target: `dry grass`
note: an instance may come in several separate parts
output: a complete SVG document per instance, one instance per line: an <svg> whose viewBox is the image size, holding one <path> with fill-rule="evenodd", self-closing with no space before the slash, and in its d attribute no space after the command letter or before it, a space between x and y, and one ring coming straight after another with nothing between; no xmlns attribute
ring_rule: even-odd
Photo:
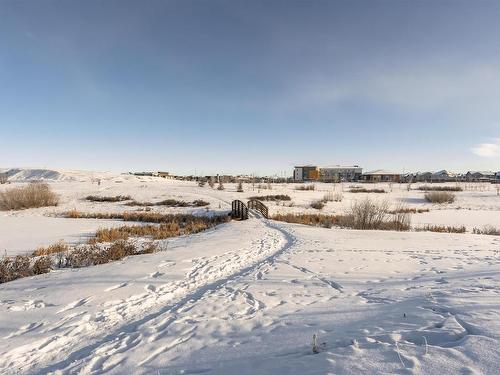
<svg viewBox="0 0 500 375"><path fill-rule="evenodd" d="M299 185L295 187L295 190L302 191L311 191L315 190L315 185L313 184L305 184L303 185Z"/></svg>
<svg viewBox="0 0 500 375"><path fill-rule="evenodd" d="M60 241L56 243L46 247L40 247L34 251L32 255L35 256L44 256L52 254L64 252L69 250L69 245L62 241Z"/></svg>
<svg viewBox="0 0 500 375"><path fill-rule="evenodd" d="M45 257L40 257L33 261L31 257L27 256L18 256L14 257L3 257L0 261L0 283L12 281L21 278L46 273L50 271L52 264L50 257L44 256Z"/></svg>
<svg viewBox="0 0 500 375"><path fill-rule="evenodd" d="M78 246L73 249L56 244L48 247L54 249L64 249L63 252L52 252L51 255L37 256L27 256L5 257L0 260L0 283L12 281L21 278L47 273L55 266L64 268L71 267L76 268L90 266L107 263L122 259L127 256L152 253L158 251L158 245L152 242L139 245L122 240L117 240L107 246L103 246L99 244L85 245Z"/></svg>
<svg viewBox="0 0 500 375"><path fill-rule="evenodd" d="M388 212L392 214L405 213L412 213L412 214L429 212L431 210L427 209L420 209L405 207L401 207L390 211Z"/></svg>
<svg viewBox="0 0 500 375"><path fill-rule="evenodd" d="M248 199L252 200L269 201L291 201L291 197L287 195L284 195L280 194L278 195L273 195L257 196L253 196Z"/></svg>
<svg viewBox="0 0 500 375"><path fill-rule="evenodd" d="M406 231L410 229L410 214L403 211L392 215L389 211L387 203L375 203L367 199L363 201L355 202L347 214L343 215L300 214L279 214L272 217L272 219L287 222L326 227L338 226L345 228L365 230L389 230Z"/></svg>
<svg viewBox="0 0 500 375"><path fill-rule="evenodd" d="M310 207L316 209L320 210L324 208L325 204L322 200L317 200L319 201L314 201L310 203Z"/></svg>
<svg viewBox="0 0 500 375"><path fill-rule="evenodd" d="M177 222L185 225L191 222L197 222L201 221L209 223L212 225L217 225L229 221L229 217L226 215L217 215L209 217L205 216L198 216L187 214L163 214L155 212L140 211L138 212L110 213L85 213L75 210L71 210L62 214L63 217L68 218L81 218L104 219L120 220L150 223L164 223Z"/></svg>
<svg viewBox="0 0 500 375"><path fill-rule="evenodd" d="M358 187L353 187L349 189L349 192L354 193L385 193L387 192L383 189L379 189L373 188L375 189L369 189Z"/></svg>
<svg viewBox="0 0 500 375"><path fill-rule="evenodd" d="M465 233L466 231L466 227L464 226L455 226L433 225L426 225L424 226L415 228L415 231L428 231L442 233Z"/></svg>
<svg viewBox="0 0 500 375"><path fill-rule="evenodd" d="M129 196L124 196L120 195L116 196L100 196L90 195L85 198L85 199L89 201L96 202L118 202L130 200L133 199Z"/></svg>
<svg viewBox="0 0 500 375"><path fill-rule="evenodd" d="M154 243L149 243L144 246L140 247L138 245L123 240L119 240L112 243L108 246L103 247L97 244L83 246L79 246L69 253L64 262L63 267L79 268L84 267L108 263L113 261L120 260L128 256L129 256L153 253L158 251L158 246Z"/></svg>
<svg viewBox="0 0 500 375"><path fill-rule="evenodd" d="M205 201L201 200L196 200L190 203L183 201L172 199L167 199L162 201L156 202L140 202L134 200L125 204L127 206L132 206L147 207L156 206L179 207L200 207L209 205L209 203Z"/></svg>
<svg viewBox="0 0 500 375"><path fill-rule="evenodd" d="M309 214L297 214L289 213L287 214L277 214L272 217L273 220L281 221L289 223L301 224L313 226L319 226L327 228L331 228L333 226L341 226L341 222L344 220L344 216L337 215Z"/></svg>
<svg viewBox="0 0 500 375"><path fill-rule="evenodd" d="M453 193L442 191L432 191L434 192L429 192L425 194L425 198L428 202L433 203L443 204L444 203L453 203L455 200L455 196Z"/></svg>
<svg viewBox="0 0 500 375"><path fill-rule="evenodd" d="M496 235L500 236L500 228L497 228L491 225L487 225L482 228L473 228L473 233L475 234L492 235Z"/></svg>
<svg viewBox="0 0 500 375"><path fill-rule="evenodd" d="M463 189L461 187L457 186L435 186L427 185L423 185L418 187L418 190L427 191L447 191L456 192L463 191Z"/></svg>
<svg viewBox="0 0 500 375"><path fill-rule="evenodd" d="M52 206L57 206L59 202L59 196L52 192L48 184L44 183L31 183L26 186L9 189L3 192L0 192L0 210L16 210Z"/></svg>

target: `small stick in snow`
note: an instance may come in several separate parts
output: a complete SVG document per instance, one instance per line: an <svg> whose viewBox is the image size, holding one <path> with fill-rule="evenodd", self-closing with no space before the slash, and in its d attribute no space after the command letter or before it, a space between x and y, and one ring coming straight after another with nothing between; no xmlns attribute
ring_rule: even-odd
<svg viewBox="0 0 500 375"><path fill-rule="evenodd" d="M318 354L319 353L319 349L317 345L317 335L315 334L313 334L313 345L312 350L314 354Z"/></svg>

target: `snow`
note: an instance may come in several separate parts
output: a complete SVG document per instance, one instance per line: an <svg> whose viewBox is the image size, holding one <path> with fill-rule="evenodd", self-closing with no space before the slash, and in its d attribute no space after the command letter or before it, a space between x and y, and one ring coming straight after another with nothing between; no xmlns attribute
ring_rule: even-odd
<svg viewBox="0 0 500 375"><path fill-rule="evenodd" d="M500 373L500 237L470 234L445 234L422 232L363 231L316 228L258 219L228 223L203 233L162 241L160 253L130 257L113 263L81 269L65 269L0 285L0 374L102 374L328 374L393 373L436 374L450 373L493 374ZM153 201L169 198L209 200L212 211L224 212L233 198L245 199L251 195L289 194L295 204L291 207L270 203L271 212L316 212L307 205L333 189L333 185L317 184L317 191L295 191L293 185L274 185L272 190L260 190L244 184L245 193L237 193L235 185L227 184L225 192L198 187L195 183L124 175L108 175L99 186L81 173L77 180L51 181L51 187L61 195L61 206L0 214L1 248L22 250L61 237L74 240L95 228L123 222L83 221L49 216L73 208L85 211L119 212L131 209L122 203L98 203L82 200L87 194L130 195L136 200ZM457 203L443 207L422 202L422 191L406 191L406 185L379 185L392 193L368 195L374 199L388 199L392 204L406 199L412 207L429 208L431 212L412 215L413 224L432 222L473 227L487 223L500 226L500 204L495 190L485 185L483 189L457 193ZM343 213L355 199L363 199L367 194L349 193L346 183L343 202L328 202L324 212ZM203 215L205 209L153 207L160 212L192 212ZM319 354L312 354L312 335L318 335Z"/></svg>

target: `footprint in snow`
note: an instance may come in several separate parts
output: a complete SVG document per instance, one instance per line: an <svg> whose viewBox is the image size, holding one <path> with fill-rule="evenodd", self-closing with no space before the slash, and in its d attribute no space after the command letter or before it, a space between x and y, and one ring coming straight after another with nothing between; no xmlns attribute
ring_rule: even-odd
<svg viewBox="0 0 500 375"><path fill-rule="evenodd" d="M118 284L110 287L106 289L105 288L105 292L107 292L115 290L126 286L129 285L127 282L123 282L125 283Z"/></svg>
<svg viewBox="0 0 500 375"><path fill-rule="evenodd" d="M67 305L62 309L56 312L58 313L58 314L66 311L71 310L75 308L80 307L86 304L93 299L91 298L93 297L89 297L77 300L76 300L72 302Z"/></svg>

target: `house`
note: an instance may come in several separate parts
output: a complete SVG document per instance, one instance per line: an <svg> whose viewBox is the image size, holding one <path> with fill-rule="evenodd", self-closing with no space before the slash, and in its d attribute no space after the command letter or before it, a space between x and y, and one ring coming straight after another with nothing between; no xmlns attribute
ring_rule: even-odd
<svg viewBox="0 0 500 375"><path fill-rule="evenodd" d="M488 181L493 180L497 177L496 176L495 172L489 171L468 171L465 177L466 181L473 182Z"/></svg>
<svg viewBox="0 0 500 375"><path fill-rule="evenodd" d="M156 176L164 178L169 178L171 177L169 172L165 172L160 171L156 172Z"/></svg>
<svg viewBox="0 0 500 375"><path fill-rule="evenodd" d="M417 172L414 180L416 182L427 182L431 181L433 173L431 172Z"/></svg>
<svg viewBox="0 0 500 375"><path fill-rule="evenodd" d="M294 181L318 181L320 178L320 168L317 166L308 165L304 166L296 166L294 169Z"/></svg>
<svg viewBox="0 0 500 375"><path fill-rule="evenodd" d="M361 176L361 180L365 182L397 182L395 183L401 182L401 174L390 171L384 170L376 170L371 172L365 173Z"/></svg>
<svg viewBox="0 0 500 375"><path fill-rule="evenodd" d="M359 179L362 173L362 168L356 165L354 166L342 166L338 165L332 166L320 167L312 165L307 165L303 166L296 166L294 169L294 173L293 177L294 181L320 181L327 182L350 181L355 181Z"/></svg>
<svg viewBox="0 0 500 375"><path fill-rule="evenodd" d="M431 177L431 181L434 182L440 182L455 181L457 177L457 175L446 170L442 170L437 172L432 173Z"/></svg>
<svg viewBox="0 0 500 375"><path fill-rule="evenodd" d="M341 166L338 165L334 166L320 167L320 180L326 182L352 181L358 181L362 174L362 168L356 165L352 166Z"/></svg>

